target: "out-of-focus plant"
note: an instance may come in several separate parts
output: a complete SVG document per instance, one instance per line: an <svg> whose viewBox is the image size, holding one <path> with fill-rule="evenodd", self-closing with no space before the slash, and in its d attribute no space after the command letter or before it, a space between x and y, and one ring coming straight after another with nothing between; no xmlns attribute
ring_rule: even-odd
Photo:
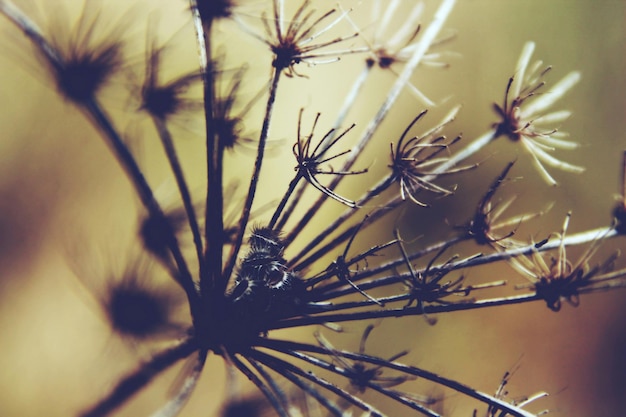
<svg viewBox="0 0 626 417"><path fill-rule="evenodd" d="M561 309L563 300L577 306L581 295L625 286L626 270L614 267L618 254L596 260L599 245L620 240L625 232L623 195L613 213L614 221L584 232L566 233L570 218L536 242L513 237L517 228L541 212L502 218L515 199L498 203L495 195L508 178L514 162L503 159L501 174L486 184L473 218L457 227L441 222L441 235L429 237L422 246L404 239L403 226L384 228L387 220L411 205L427 211L431 200L456 193L446 178L478 178L479 164L469 160L475 154L487 155L490 144L508 139L521 147L519 158L529 158L547 185L558 184L548 167L581 175L583 168L561 160L560 151L578 148L559 128L571 112L551 109L580 79L579 72L571 72L552 86L543 80L551 68L530 60L536 44L527 42L509 79L499 80L505 98L496 105L492 128L474 139L461 139L455 124L460 108L423 95L411 77L420 66L445 67L455 54L440 51L450 38L443 29L456 1L441 0L431 17L422 18L422 3L415 3L394 34L388 34L401 2L375 2L371 5L381 17L373 32L344 5L316 10L317 2L275 0L250 7L226 1L191 0L187 11L197 34L198 60L195 67L171 78L161 73L168 66L166 46L148 38L143 71L136 72L136 58L126 53L126 32L120 27L101 36L88 1L68 39L43 29L10 0L0 0L0 12L27 37L56 92L95 126L132 185L141 206L137 239L144 249L121 274L102 273L99 289L82 268L75 269L81 283L94 294L101 316L118 335L150 348L150 355L105 392L94 385L93 402L78 414L87 417L110 415L127 406L141 390L174 364L192 357L171 397L154 404L154 417L178 415L192 394L210 356L217 356L252 382L278 416L323 415L441 415L441 397L415 392L410 382L417 380L472 398L491 416L536 416L527 406L545 394L514 401L502 390L510 375L506 374L495 396L441 374L403 362L406 351L380 357L366 353L366 342L373 332L372 321L421 315L433 326L436 315L543 300L553 312ZM346 95L333 123L325 109L301 109L293 125L295 137L272 144L272 127L284 119L279 106L285 94L298 94L294 84L310 82L318 65L349 66L361 58L364 69ZM128 80L129 94L140 102L134 110L148 116L161 143L178 196L175 204L158 196L141 156L102 98L114 80ZM182 159L174 127L203 114L206 169L198 174ZM364 86L375 71L390 71L394 79L366 125L341 127L359 107ZM419 106L450 108L438 121L424 109L415 112L399 137L390 137L381 128L403 91L413 92ZM262 204L258 191L276 181L266 173L268 149L290 147L295 160L278 164L288 185L270 205ZM234 37L249 38L270 57L268 69L251 63L230 68L230 58L245 53L229 46ZM339 332L354 322L367 322L358 350L337 349L318 328ZM267 413L266 403L238 401L223 407L223 415ZM508 262L513 268L505 280L482 279L475 267ZM317 343L301 342L280 329L305 328L317 337ZM270 76L261 95L242 96L254 79L266 76ZM248 114L261 99L265 100L260 124L254 127ZM159 274L167 274L183 294L161 290ZM183 325L171 316L184 299L189 320ZM237 158L239 144L256 154L249 164ZM203 176L204 192L190 188L189 177ZM372 146L386 154L374 162L363 157ZM405 411L388 411L382 396L406 407ZM586 244L584 254L572 260L567 249ZM341 211L330 219L321 214L330 204ZM373 173L383 159L386 172L375 179ZM515 285L518 274L531 282Z"/></svg>

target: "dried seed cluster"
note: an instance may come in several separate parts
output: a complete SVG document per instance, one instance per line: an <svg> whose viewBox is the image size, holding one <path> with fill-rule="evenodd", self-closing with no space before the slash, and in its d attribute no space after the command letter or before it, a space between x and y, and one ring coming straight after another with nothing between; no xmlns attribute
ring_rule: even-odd
<svg viewBox="0 0 626 417"><path fill-rule="evenodd" d="M136 236L160 273L167 275L184 296L190 322L180 326L171 319L181 305L171 293L154 290L152 271L138 268L106 286L103 296L95 297L104 319L117 334L148 344L152 354L115 382L107 393L97 388L83 417L113 415L164 370L190 357L172 397L155 406L155 417L172 417L181 412L213 355L254 385L278 417L334 415L396 415L389 401L425 416L441 416L442 398L465 396L491 416L537 416L530 403L545 396L541 393L521 401L511 398L505 388L511 374L506 373L494 395L485 394L464 383L413 365L407 350L380 357L364 352L376 323L387 319L420 316L433 326L438 314L543 300L551 311L560 311L564 301L577 307L581 295L626 286L626 269L617 268L617 253L594 265L601 243L624 238L626 186L613 213L614 222L588 231L567 234L570 213L561 228L538 243L515 236L519 225L542 213L520 214L502 220L504 210L516 210L515 195L499 201L496 196L519 186L521 179L502 187L517 166L494 155L500 170L466 221L456 228L442 218L439 236L425 236L413 241L404 239L404 217L425 228L420 211L455 193L458 187L443 183L443 176L473 175L482 165L466 161L502 136L526 152L547 184L557 185L545 166L582 174L583 168L558 160L552 152L579 146L551 125L566 122L570 111L548 111L581 77L574 71L549 90L543 80L552 67L529 63L535 43L527 43L508 83L503 79L504 101L494 107L497 117L490 130L472 140L448 135L461 109L452 105L442 119L414 132L428 120L422 106L436 105L412 84L423 67L446 67L450 53L433 51L450 38L443 29L456 0L441 0L432 16L423 20L419 1L403 16L399 1L374 1L374 25L361 21L340 6L318 13L311 0L294 3L272 0L268 11L251 13L230 1L192 0L185 10L191 17L199 47L198 63L167 81L162 79L162 69L169 64L164 45L148 42L142 80L130 77L129 95L140 102L134 109L155 128L149 131L160 140L178 201L165 210L147 166L129 144L119 120L110 115L100 96L112 79L127 74L122 36L97 38L91 20L83 16L75 35L62 42L43 31L9 0L0 0L0 12L24 33L44 62L61 96L89 117L132 185L143 211ZM266 178L268 141L274 139L276 120L286 114L277 109L285 83L297 94L296 83L310 82L299 68L335 62L346 56L361 53L363 73L355 78L333 123L327 113L300 110L289 145L296 163L287 165L283 178ZM248 94L258 74L257 62L230 70L230 36L251 36L263 42L270 77L258 94ZM187 165L173 124L182 115L204 117L206 171ZM394 80L365 127L349 123L363 100L363 84L377 71L390 72ZM380 129L404 90L414 93L420 105L399 135ZM345 350L323 337L320 327L341 333L362 324L359 349ZM236 399L221 411L225 417L241 413L254 416L266 407L257 399ZM515 270L504 279L492 280L477 266L508 262ZM380 161L363 161L366 149L380 143L392 151L379 171ZM265 99L260 127L243 137L248 113ZM259 202L257 190L264 186L276 188L281 196L267 208ZM318 342L301 342L278 329L307 329ZM249 164L233 159L243 143L254 152ZM202 196L189 185L190 174L203 176ZM244 174L244 187L227 185L233 170ZM415 392L414 379L433 385L427 396ZM573 261L569 246L587 244L582 256ZM202 89L201 100L186 95L191 89ZM156 338L169 338L167 347L149 343ZM324 122L329 124L322 136L314 133ZM312 120L309 133L302 127ZM529 282L516 284L521 275ZM626 184L626 159L622 181Z"/></svg>

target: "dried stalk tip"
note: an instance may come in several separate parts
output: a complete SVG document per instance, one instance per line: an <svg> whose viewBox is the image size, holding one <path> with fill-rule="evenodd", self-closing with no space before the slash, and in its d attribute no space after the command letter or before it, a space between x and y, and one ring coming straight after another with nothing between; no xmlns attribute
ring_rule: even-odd
<svg viewBox="0 0 626 417"><path fill-rule="evenodd" d="M328 21L330 17L336 13L337 9L332 9L314 19L315 10L310 9L311 0L303 0L291 18L286 17L284 12L286 0L273 0L273 17L268 17L264 12L263 17L265 36L252 33L252 35L267 45L274 55L272 66L278 71L284 71L288 77L301 76L295 69L296 65L303 62L312 65L338 61L341 55L366 51L362 48L333 51L323 51L326 47L334 45L355 37L357 34L336 37L328 41L313 42L319 37L331 29L338 23L346 18L347 12L341 13L336 19ZM289 22L286 28L285 22Z"/></svg>
<svg viewBox="0 0 626 417"><path fill-rule="evenodd" d="M65 62L58 66L53 66L58 87L61 93L69 99L76 102L83 102L93 97L103 87L113 74L122 65L121 46L120 42L107 45L103 44L91 50L82 51L72 44L69 53L65 57Z"/></svg>
<svg viewBox="0 0 626 417"><path fill-rule="evenodd" d="M515 195L503 202L493 202L493 197L503 183L508 180L505 178L515 162L510 162L493 182L479 203L473 218L464 225L459 227L466 233L466 237L472 239L479 245L488 245L497 250L505 250L517 246L523 246L522 242L519 242L511 238L516 233L516 229L521 223L542 215L549 207L546 210L532 213L527 213L500 220L506 210L513 204L516 199ZM496 231L507 228L509 231L502 234Z"/></svg>
<svg viewBox="0 0 626 417"><path fill-rule="evenodd" d="M200 14L201 20L205 23L209 23L215 20L231 17L235 3L231 0L195 0L195 6Z"/></svg>
<svg viewBox="0 0 626 417"><path fill-rule="evenodd" d="M510 162L504 169L498 177L494 181L479 203L475 215L465 226L467 236L473 239L479 245L496 245L497 248L503 243L500 243L513 235L514 231L509 232L502 236L496 236L493 232L494 222L500 217L502 213L511 203L506 203L503 207L499 208L492 203L493 196L505 180L514 162Z"/></svg>
<svg viewBox="0 0 626 417"><path fill-rule="evenodd" d="M64 33L65 28L51 29L49 40L50 44L46 45L42 38L41 42L35 42L38 52L51 71L56 82L59 92L68 99L79 104L93 98L124 65L123 56L124 45L121 39L122 28L123 22L119 22L103 33L96 33L104 30L102 23L103 19L97 4L86 1L76 24L71 28L72 33Z"/></svg>
<svg viewBox="0 0 626 417"><path fill-rule="evenodd" d="M183 207L178 207L166 213L164 217L157 218L156 216L147 215L141 222L139 229L139 235L146 249L162 260L169 260L170 256L169 243L172 237L182 232L187 223L187 217Z"/></svg>
<svg viewBox="0 0 626 417"><path fill-rule="evenodd" d="M494 110L502 120L494 124L496 131L496 136L507 136L510 140L520 143L532 158L534 164L545 181L552 186L558 184L547 171L543 164L569 172L578 173L584 172L584 168L564 162L552 156L549 152L559 149L571 150L579 147L577 143L566 140L567 134L555 128L544 127L547 125L564 122L572 113L566 110L543 113L567 93L580 79L580 73L572 71L547 92L541 91L546 83L541 79L551 70L550 66L541 69L542 62L538 61L529 67L530 58L534 49L535 44L530 42L525 45L517 65L515 75L509 79L505 92L503 105L494 104Z"/></svg>
<svg viewBox="0 0 626 417"><path fill-rule="evenodd" d="M234 71L225 70L220 67L219 60L215 60L213 63L214 70L212 71L215 82L217 96L214 105L214 112L211 129L218 138L221 149L233 150L238 145L249 145L254 147L258 144L254 140L244 136L244 125L243 121L245 117L266 91L262 90L252 98L247 100L246 104L242 106L241 104L244 100L239 98L242 81L248 67L244 66ZM226 75L230 75L229 81L226 81Z"/></svg>
<svg viewBox="0 0 626 417"><path fill-rule="evenodd" d="M365 362L357 360L350 361L340 355L338 350L325 338L319 332L314 335L320 345L344 371L343 376L348 379L351 387L357 392L361 394L365 393L368 387L374 386L386 388L391 388L399 385L407 381L417 379L410 375L388 376L383 376L384 365L375 365L371 366ZM374 326L370 324L365 329L361 337L358 354L365 355L365 344ZM408 354L408 351L402 351L383 361L392 362Z"/></svg>
<svg viewBox="0 0 626 417"><path fill-rule="evenodd" d="M1 0L0 5L0 13L4 14L10 21L22 30L35 48L36 52L53 76L60 94L69 100L81 105L94 98L99 91L123 65L123 44L120 38L122 22L118 23L114 28L96 38L95 33L101 22L101 17L95 1L91 2L85 2L78 20L71 29L74 33L67 34L66 27L58 26L51 29L50 34L46 34L26 15L9 1Z"/></svg>
<svg viewBox="0 0 626 417"><path fill-rule="evenodd" d="M126 280L110 288L105 308L110 324L115 331L125 336L142 339L158 335L171 328L170 316L174 303L171 297L166 293L152 291L139 285L135 280Z"/></svg>
<svg viewBox="0 0 626 417"><path fill-rule="evenodd" d="M165 335L169 332L180 329L180 325L174 322L172 316L179 304L180 300L175 294L162 287L157 287L153 280L154 270L144 262L135 259L119 276L114 275L108 277L104 294L97 296L102 311L112 329L121 336L136 339L147 339Z"/></svg>
<svg viewBox="0 0 626 417"><path fill-rule="evenodd" d="M459 108L452 111L444 121L420 136L414 136L405 141L411 128L422 118L426 115L426 111L421 112L406 128L395 146L391 142L391 162L388 166L392 172L390 179L399 183L401 196L403 200L409 199L424 208L429 206L417 198L420 191L424 190L444 196L451 195L453 191L440 186L433 182L438 176L453 174L476 167L472 166L463 167L447 170L443 172L438 172L437 167L447 161L449 148L460 140L460 135L448 141L446 136L438 135L444 127L452 122Z"/></svg>
<svg viewBox="0 0 626 417"><path fill-rule="evenodd" d="M319 142L319 143L313 147L311 142L314 135L314 131L320 116L320 112L316 115L310 133L306 135L301 134L301 129L303 109L301 109L299 114L298 125L298 138L292 149L297 162L295 169L297 173L295 178L298 180L302 178L315 188L327 196L349 207L356 208L356 203L338 194L332 189L322 184L317 177L319 175L342 176L356 175L366 173L367 169L355 171L340 171L334 170L330 165L325 170L320 166L349 153L349 149L330 156L326 155L327 151L340 141L355 125L352 125L337 135L334 129L329 130Z"/></svg>
<svg viewBox="0 0 626 417"><path fill-rule="evenodd" d="M558 237L560 241L557 256L551 256L548 262L537 250L528 255L521 256L509 260L513 268L530 280L530 284L517 286L516 288L531 288L537 296L545 301L549 309L555 312L560 311L563 299L574 307L579 305L579 296L581 292L601 289L600 284L604 281L602 275L612 270L618 253L612 255L602 263L595 266L590 266L590 260L597 251L604 237L599 235L589 246L577 261L573 262L567 258L565 242L565 236L572 213L568 213L565 219L562 230Z"/></svg>
<svg viewBox="0 0 626 417"><path fill-rule="evenodd" d="M626 203L619 202L615 207L613 211L613 216L616 221L615 229L618 233L622 234L626 234Z"/></svg>
<svg viewBox="0 0 626 417"><path fill-rule="evenodd" d="M194 83L201 80L201 75L198 71L185 74L166 83L161 83L158 78L161 61L161 55L164 48L157 48L153 46L147 51L146 68L146 75L140 92L141 96L141 100L140 109L146 112L157 119L165 120L178 113L183 110L190 109L194 107L200 107L201 103L185 97L184 95Z"/></svg>
<svg viewBox="0 0 626 417"><path fill-rule="evenodd" d="M518 398L512 398L507 388L511 378L517 370L519 366L516 366L513 370L505 372L495 393L494 397L499 400L504 401L516 407L522 408L535 401L548 396L548 392L539 392L529 396L525 396ZM500 409L494 405L489 405L483 417L497 417L503 415L501 409ZM545 410L535 415L538 417L549 412ZM478 410L474 410L474 417L478 416Z"/></svg>

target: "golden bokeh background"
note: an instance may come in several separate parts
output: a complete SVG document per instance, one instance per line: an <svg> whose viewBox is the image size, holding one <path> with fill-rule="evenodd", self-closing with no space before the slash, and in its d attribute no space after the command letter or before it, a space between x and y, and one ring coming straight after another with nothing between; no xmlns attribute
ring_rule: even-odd
<svg viewBox="0 0 626 417"><path fill-rule="evenodd" d="M79 110L58 96L50 78L19 31L0 16L0 416L66 416L75 414L107 391L109 386L150 350L112 335L90 295L75 277L77 271L94 271L90 283L97 287L110 269L120 268L133 247L139 203L99 135ZM548 80L554 83L574 69L582 72L582 81L555 107L574 111L562 128L582 147L557 154L569 162L587 167L585 173L578 176L551 169L560 186L548 188L514 144L501 140L475 158L481 168L452 178L459 189L453 197L430 200L434 209L405 210L391 219L370 238L390 239L392 225L403 224L406 237L446 238L446 225L465 221L492 180L509 160L518 160L510 176L521 178L501 190L502 198L518 193L513 214L553 207L544 217L518 229L519 239L542 238L560 229L566 211L572 210L570 233L608 224L619 186L622 151L626 150L626 32L626 3L622 0L515 0L459 0L444 28L456 38L440 48L460 53L446 70L419 68L411 81L441 105L430 113L438 115L461 103L461 114L446 133L451 136L462 131L464 144L484 133L495 120L491 103L500 101L525 41L538 43L533 58L554 66ZM508 388L514 398L545 390L551 395L528 408L534 411L549 409L554 416L607 417L624 415L626 404L626 291L583 296L577 309L566 304L557 315L540 303L441 315L436 326L429 326L422 318L390 319L379 324L368 343L368 353L386 356L410 348L407 362L458 380L488 393L494 392L504 372L519 364ZM363 56L345 56L340 63L297 69L310 78L283 79L270 136L271 149L260 201L269 202L280 196L293 172L291 149L299 109L304 106L308 126L315 112L323 112L317 135L330 127L346 92L363 65ZM146 34L159 33L159 40L173 44L166 54L175 63L162 69L165 78L194 67L195 43L183 0L140 1L130 6L121 0L99 2L104 21L124 27L129 73L141 75ZM176 195L153 131L145 119L134 114L133 99L127 96L129 77L114 80L101 97L132 146L164 201ZM424 106L408 93L402 95L360 164L370 167L369 177L348 180L339 191L351 198L387 166L388 146ZM250 99L269 78L269 59L261 42L243 34L233 22L218 27L223 44L217 49L232 67L241 61L250 66L241 100ZM242 377L233 381L216 357L209 359L198 389L182 416L214 416L234 385L249 390ZM175 119L174 128L193 191L201 196L204 176L200 114ZM85 0L14 0L42 26L66 35L72 31L58 19L77 19ZM396 76L387 70L372 77L347 120L365 126ZM171 369L118 415L148 415L167 394L181 366ZM513 284L523 282L507 264L472 270L468 278L509 279ZM446 391L440 409L449 415L471 416L475 404ZM261 30L257 17L265 2L253 0L241 6L243 20ZM253 163L253 153L244 149L226 165L231 177ZM355 325L346 333L331 337L338 345L357 349L361 325ZM245 119L245 131L258 136L263 98ZM355 1L354 21L369 22L372 0ZM624 238L605 242L596 259L601 260L624 245ZM438 2L426 1L425 22L432 16ZM314 1L318 10L334 6L335 1ZM321 213L330 219L342 208L334 206ZM292 337L310 337L311 329L304 329ZM414 1L404 0L402 7L409 11ZM424 130L437 118L429 114ZM407 409L398 408L396 416L408 415ZM572 248L573 257L583 251Z"/></svg>

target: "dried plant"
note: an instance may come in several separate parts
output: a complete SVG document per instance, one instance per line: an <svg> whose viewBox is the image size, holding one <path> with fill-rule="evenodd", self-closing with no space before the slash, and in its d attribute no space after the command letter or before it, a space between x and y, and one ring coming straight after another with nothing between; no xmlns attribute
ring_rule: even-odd
<svg viewBox="0 0 626 417"><path fill-rule="evenodd" d="M507 372L494 396L483 391L450 369L427 370L408 350L387 341L386 353L367 353L378 335L374 324L420 316L433 326L440 315L543 301L554 313L562 309L562 300L578 307L582 295L626 287L626 272L615 251L625 235L626 153L621 168L622 191L617 206L597 228L569 233L570 211L562 227L539 229L529 240L517 230L532 228L539 211L502 218L506 210L514 211L528 179L509 177L518 166L489 149L503 136L522 148L518 159L529 158L546 184L558 185L546 165L577 176L584 169L553 156L553 152L579 148L559 128L572 113L565 110L546 112L582 78L574 71L552 86L544 81L551 67L530 61L536 44L527 42L508 79L494 80L504 94L487 132L472 139L461 136L457 120L464 109L447 104L451 97L428 98L413 73L422 68L447 68L456 53L442 50L455 42L447 23L456 0L440 0L429 16L421 2L413 2L404 10L399 0L334 5L314 0L252 2L192 0L180 6L195 34L186 40L195 49L193 63L170 75L170 47L149 33L142 53L132 53L133 31L121 24L99 33L100 12L87 0L68 37L40 28L40 22L11 0L0 0L0 12L33 48L50 84L69 108L84 114L117 162L138 201L138 225L129 225L134 256L120 272L99 271L95 268L74 268L75 282L114 335L141 349L139 362L113 378L89 382L89 396L74 409L77 416L137 415L132 404L172 366L185 362L166 397L151 398L142 415L168 417L183 414L188 401L202 402L201 376L216 374L219 360L230 373L218 385L228 391L222 402L194 408L196 415L221 415L336 416L454 415L449 398L468 397L475 415L528 417L545 414L544 393L513 400L505 388L511 375ZM314 80L316 71L343 71L356 65L362 69L334 112L281 104ZM475 211L464 223L441 217L435 228L428 208L443 205L471 181L486 179L479 192ZM124 111L141 114L154 127L136 135L106 94L122 85L138 104ZM157 176L134 142L156 136L163 147ZM396 130L385 127L406 91L413 101L404 125ZM201 119L203 142L189 148L181 130L189 120ZM364 94L371 76L392 73L376 102ZM126 247L121 233L111 237L97 236L83 246ZM357 349L339 348L342 337L356 330ZM176 203L161 198L156 187L176 187ZM480 177L483 163L495 161L499 175ZM363 120L364 101L375 108L364 127L346 120ZM249 380L257 395L245 396L238 380ZM512 265L504 277L493 278L492 267ZM375 25L359 14L359 8L372 7ZM287 139L275 133L278 124L291 126ZM130 11L134 20L149 19L144 12ZM70 256L92 264L77 248ZM579 244L587 247L580 256L570 255ZM205 164L201 169L192 161L200 154ZM239 155L242 144L255 155ZM288 151L273 157L267 148ZM382 158L371 157L371 150L387 154ZM599 252L606 245L612 255Z"/></svg>

